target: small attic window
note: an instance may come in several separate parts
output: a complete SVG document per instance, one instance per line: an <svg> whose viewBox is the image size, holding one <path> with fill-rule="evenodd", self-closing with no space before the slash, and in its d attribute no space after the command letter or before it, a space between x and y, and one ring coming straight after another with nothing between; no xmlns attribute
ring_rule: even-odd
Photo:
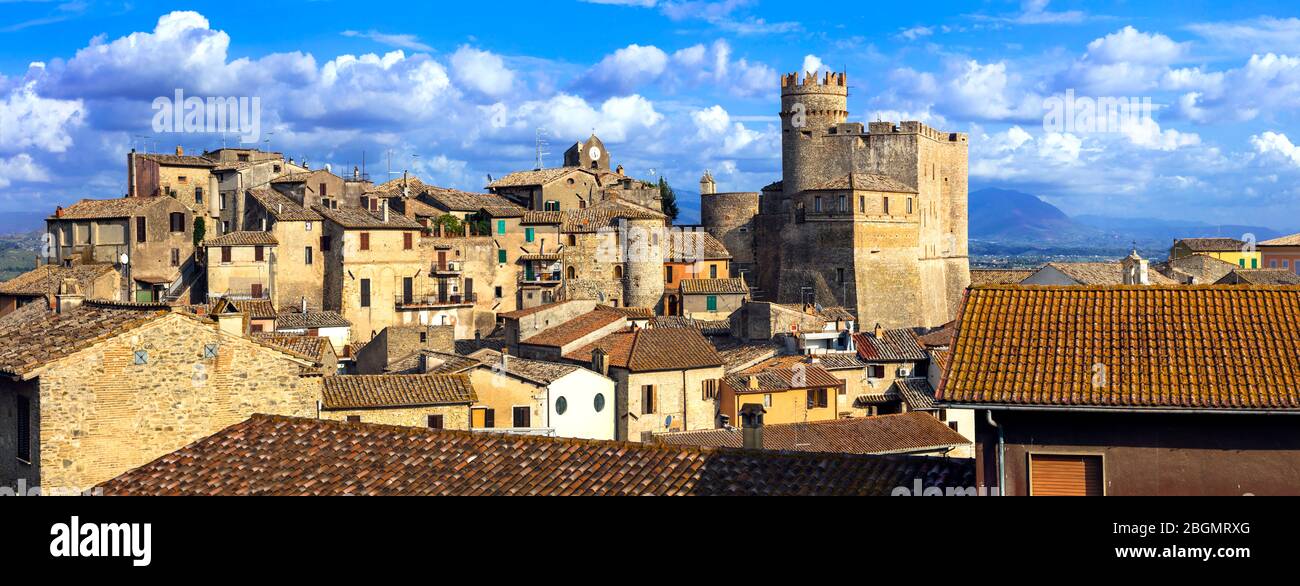
<svg viewBox="0 0 1300 586"><path fill-rule="evenodd" d="M144 365L148 364L148 354L147 350L138 350L134 352L134 365Z"/></svg>
<svg viewBox="0 0 1300 586"><path fill-rule="evenodd" d="M212 344L206 344L204 348L204 359L213 359L217 358L219 345L214 343Z"/></svg>

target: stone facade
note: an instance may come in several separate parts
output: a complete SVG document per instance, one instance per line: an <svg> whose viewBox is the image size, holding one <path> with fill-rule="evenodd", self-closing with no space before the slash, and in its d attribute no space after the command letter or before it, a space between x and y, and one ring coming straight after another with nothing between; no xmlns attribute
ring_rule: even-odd
<svg viewBox="0 0 1300 586"><path fill-rule="evenodd" d="M967 247L967 210L968 140L966 134L941 132L918 122L872 122L868 128L848 122L846 74L829 72L823 79L793 74L782 77L783 181L763 189L758 215L754 217L756 285L768 298L782 302L809 302L853 308L860 318L892 327L937 326L954 319L970 274ZM727 238L730 228L743 225L730 208L747 206L750 200L743 196L741 206L717 206L710 212L711 228Z"/></svg>
<svg viewBox="0 0 1300 586"><path fill-rule="evenodd" d="M704 226L712 235L723 243L732 256L729 276L736 277L745 276L748 282L755 282L756 259L755 254L756 245L755 218L759 212L760 193L715 193L701 194L701 220Z"/></svg>
<svg viewBox="0 0 1300 586"><path fill-rule="evenodd" d="M331 240L330 250L322 255L325 259L323 301L324 309L341 313L352 325L352 333L354 342L366 342L384 328L404 323L397 309L397 300L404 294L405 279L411 279L414 285L427 268L421 260L418 250L419 229L382 229L348 228L332 221L325 221L325 236ZM411 249L404 246L408 234L412 241ZM369 296L363 296L363 291L368 287ZM369 245L363 249L363 240Z"/></svg>
<svg viewBox="0 0 1300 586"><path fill-rule="evenodd" d="M631 372L622 368L609 368L609 376L615 380L617 413L616 434L618 440L640 442L651 433L713 429L717 426L718 398L704 395L705 381L711 381L715 384L724 374L723 366L698 369L649 372ZM643 402L646 387L653 388L655 403L652 410L647 411Z"/></svg>
<svg viewBox="0 0 1300 586"><path fill-rule="evenodd" d="M20 477L47 487L87 488L261 412L312 418L320 392L319 376L302 376L301 368L309 363L245 338L219 332L216 325L178 314L168 314L48 365L29 381L0 380L0 396L7 398L0 410L3 451L9 456L0 456L0 483L11 485ZM29 397L33 420L32 463L14 463L13 394ZM207 345L216 344L216 358L204 358ZM146 364L136 364L135 352L147 352Z"/></svg>
<svg viewBox="0 0 1300 586"><path fill-rule="evenodd" d="M443 429L452 430L470 430L470 413L469 406L464 404L455 405L438 405L403 407L391 407L364 409L352 409L320 410L319 419L346 421L352 420L361 422L409 427L429 427L429 416L441 415L443 419Z"/></svg>
<svg viewBox="0 0 1300 586"><path fill-rule="evenodd" d="M446 353L455 353L455 330L453 326L431 326L415 325L413 326L391 326L383 330L371 341L358 351L356 358L356 370L358 374L382 374L389 364L422 350L428 350Z"/></svg>

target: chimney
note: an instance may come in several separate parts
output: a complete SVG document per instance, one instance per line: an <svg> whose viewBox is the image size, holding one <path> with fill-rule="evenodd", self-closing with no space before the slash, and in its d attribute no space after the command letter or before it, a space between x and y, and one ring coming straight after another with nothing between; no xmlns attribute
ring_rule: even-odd
<svg viewBox="0 0 1300 586"><path fill-rule="evenodd" d="M358 167L354 165L353 178L355 180L359 180L360 176L359 167Z"/></svg>
<svg viewBox="0 0 1300 586"><path fill-rule="evenodd" d="M763 418L765 411L761 404L748 403L742 406L739 413L741 421L743 444L744 449L757 450L763 449Z"/></svg>
<svg viewBox="0 0 1300 586"><path fill-rule="evenodd" d="M63 206L56 206L55 215L56 218L61 218L63 215L64 211L62 207Z"/></svg>
<svg viewBox="0 0 1300 586"><path fill-rule="evenodd" d="M508 370L509 354L509 349L504 346L501 350L501 366L502 370Z"/></svg>
<svg viewBox="0 0 1300 586"><path fill-rule="evenodd" d="M61 282L56 298L57 312L60 314L65 314L81 306L84 299L78 282L75 279L67 278Z"/></svg>
<svg viewBox="0 0 1300 586"><path fill-rule="evenodd" d="M748 388L751 390L760 390L760 385L759 380L756 375L752 375L748 377Z"/></svg>
<svg viewBox="0 0 1300 586"><path fill-rule="evenodd" d="M625 173L624 167L621 164L616 167L616 173L622 177Z"/></svg>
<svg viewBox="0 0 1300 586"><path fill-rule="evenodd" d="M177 144L175 151L176 156L182 156L184 155L184 151L182 146L178 145Z"/></svg>
<svg viewBox="0 0 1300 586"><path fill-rule="evenodd" d="M306 314L308 311L307 299L303 296L300 301L300 305L301 313Z"/></svg>
<svg viewBox="0 0 1300 586"><path fill-rule="evenodd" d="M607 376L608 374L608 360L606 352L599 348L592 351L592 367L594 371Z"/></svg>
<svg viewBox="0 0 1300 586"><path fill-rule="evenodd" d="M874 335L877 339L884 337L885 329L880 325L882 324L876 323L874 330Z"/></svg>
<svg viewBox="0 0 1300 586"><path fill-rule="evenodd" d="M1149 270L1149 261L1140 257L1135 249L1122 261L1123 279L1123 284L1128 285L1150 285Z"/></svg>
<svg viewBox="0 0 1300 586"><path fill-rule="evenodd" d="M388 200L385 198L380 200L380 205L382 212L382 220L385 224L389 222L389 211Z"/></svg>

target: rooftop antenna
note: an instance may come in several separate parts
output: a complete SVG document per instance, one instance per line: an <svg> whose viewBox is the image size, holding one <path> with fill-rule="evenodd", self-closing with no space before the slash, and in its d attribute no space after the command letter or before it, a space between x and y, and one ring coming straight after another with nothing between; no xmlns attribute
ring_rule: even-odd
<svg viewBox="0 0 1300 586"><path fill-rule="evenodd" d="M544 127L538 127L535 132L535 142L536 156L535 169L539 170L544 168L543 160L545 155L551 154L547 148L550 144L547 140L548 130Z"/></svg>

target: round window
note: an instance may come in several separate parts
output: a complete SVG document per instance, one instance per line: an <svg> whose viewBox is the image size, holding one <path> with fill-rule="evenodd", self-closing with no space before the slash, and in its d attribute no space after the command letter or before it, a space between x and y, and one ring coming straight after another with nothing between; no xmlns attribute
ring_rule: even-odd
<svg viewBox="0 0 1300 586"><path fill-rule="evenodd" d="M602 394L598 393L594 398L594 407L596 412L601 412L605 405L605 398Z"/></svg>
<svg viewBox="0 0 1300 586"><path fill-rule="evenodd" d="M561 397L557 399L555 406L556 412L559 415L563 415L567 410L567 398Z"/></svg>

